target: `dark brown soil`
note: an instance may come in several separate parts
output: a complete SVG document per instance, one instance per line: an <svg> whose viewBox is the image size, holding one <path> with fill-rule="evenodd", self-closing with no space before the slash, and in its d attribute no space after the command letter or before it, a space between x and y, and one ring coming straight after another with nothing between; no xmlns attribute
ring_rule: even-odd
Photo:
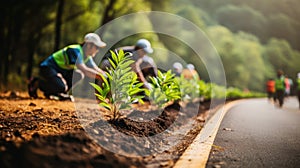
<svg viewBox="0 0 300 168"><path fill-rule="evenodd" d="M115 120L110 120L105 117L99 117L100 113L104 113L97 105L96 107L86 103L81 104L84 108L75 107L74 102L63 102L41 98L37 99L30 99L26 93L6 92L0 94L0 167L29 167L33 168L38 167L70 167L74 168L81 167L172 167L178 158L184 151L200 131L205 121L209 115L209 108L210 102L202 103L201 105L176 103L170 105L161 112L154 110L132 110L122 117ZM185 127L189 128L186 134L181 135L179 131L184 130ZM172 142L172 138L180 136L180 141L176 141ZM193 123L190 127L186 127L187 123Z"/></svg>

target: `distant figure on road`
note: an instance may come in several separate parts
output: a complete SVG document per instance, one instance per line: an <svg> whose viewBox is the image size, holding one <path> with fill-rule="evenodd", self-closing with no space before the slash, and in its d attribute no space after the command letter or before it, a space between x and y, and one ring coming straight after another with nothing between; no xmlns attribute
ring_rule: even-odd
<svg viewBox="0 0 300 168"><path fill-rule="evenodd" d="M293 83L292 79L290 79L286 74L285 79L285 87L286 85L285 91L285 95L286 97L290 96L292 87L293 87Z"/></svg>
<svg viewBox="0 0 300 168"><path fill-rule="evenodd" d="M275 83L274 79L270 78L269 78L266 84L266 90L269 102L270 101L272 101L275 97L274 98L275 90Z"/></svg>
<svg viewBox="0 0 300 168"><path fill-rule="evenodd" d="M277 73L277 78L275 80L275 92L276 90L275 95L275 100L279 102L279 107L282 107L284 102L285 86L285 79L284 74L282 70L278 70Z"/></svg>
<svg viewBox="0 0 300 168"><path fill-rule="evenodd" d="M297 95L299 104L299 110L300 108L300 71L297 75L297 84L296 82L297 86L297 90L296 88L297 91Z"/></svg>

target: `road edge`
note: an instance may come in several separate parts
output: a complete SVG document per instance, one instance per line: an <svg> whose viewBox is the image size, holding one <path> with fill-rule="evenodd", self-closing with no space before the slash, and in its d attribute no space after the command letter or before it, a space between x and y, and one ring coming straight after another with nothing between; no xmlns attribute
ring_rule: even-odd
<svg viewBox="0 0 300 168"><path fill-rule="evenodd" d="M221 123L227 111L238 103L239 103L244 100L238 100L231 102L227 103L218 109L217 111L204 126L200 132L194 140L178 160L173 167L174 168L182 168L186 167L193 168L205 168L213 143L219 129Z"/></svg>

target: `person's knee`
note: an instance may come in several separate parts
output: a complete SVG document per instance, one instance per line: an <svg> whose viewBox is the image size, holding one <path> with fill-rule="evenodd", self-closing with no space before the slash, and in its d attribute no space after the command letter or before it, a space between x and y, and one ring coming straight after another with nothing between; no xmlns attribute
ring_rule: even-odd
<svg viewBox="0 0 300 168"><path fill-rule="evenodd" d="M57 76L51 76L42 80L41 79L40 85L40 89L44 92L48 94L64 93L65 92L68 90L68 86L67 84L60 74L57 74Z"/></svg>
<svg viewBox="0 0 300 168"><path fill-rule="evenodd" d="M78 82L83 79L84 79L85 76L83 72L82 71L77 69L77 71L76 69L73 73L73 84L77 83Z"/></svg>

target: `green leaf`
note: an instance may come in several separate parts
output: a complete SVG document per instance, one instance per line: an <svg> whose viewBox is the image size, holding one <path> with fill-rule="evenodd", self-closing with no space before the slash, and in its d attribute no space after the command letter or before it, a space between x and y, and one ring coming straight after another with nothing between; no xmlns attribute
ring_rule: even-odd
<svg viewBox="0 0 300 168"><path fill-rule="evenodd" d="M120 65L119 63L119 68L122 69L124 69L128 67L131 69L131 64L135 62L134 61L130 59L125 60L121 61Z"/></svg>
<svg viewBox="0 0 300 168"><path fill-rule="evenodd" d="M132 82L132 74L128 72L124 74L124 76L123 74L119 80L122 81L126 79L130 78Z"/></svg>
<svg viewBox="0 0 300 168"><path fill-rule="evenodd" d="M95 96L101 101L105 101L106 98L103 96L99 94L96 94L95 92Z"/></svg>
<svg viewBox="0 0 300 168"><path fill-rule="evenodd" d="M120 84L123 84L121 85L126 84L130 84L132 79L124 78L126 79L121 80Z"/></svg>
<svg viewBox="0 0 300 168"><path fill-rule="evenodd" d="M112 60L113 61L117 64L119 64L119 60L116 53L112 51L109 52L111 52ZM114 69L115 69L115 68L114 67Z"/></svg>
<svg viewBox="0 0 300 168"><path fill-rule="evenodd" d="M109 110L113 110L112 109L111 105L105 102L101 102L100 105L101 106L102 106Z"/></svg>
<svg viewBox="0 0 300 168"><path fill-rule="evenodd" d="M107 79L106 78L106 77L105 77L101 74L102 79L106 87L109 87L109 83ZM109 79L110 74L106 72L105 72L107 77L108 77Z"/></svg>
<svg viewBox="0 0 300 168"><path fill-rule="evenodd" d="M108 59L112 67L112 70L116 69L117 66L116 65L114 61L110 59Z"/></svg>
<svg viewBox="0 0 300 168"><path fill-rule="evenodd" d="M129 91L129 95L133 95L141 92L141 90L137 88L135 89L133 89Z"/></svg>
<svg viewBox="0 0 300 168"><path fill-rule="evenodd" d="M117 54L118 56L117 60L118 58L118 62L122 62L120 61L124 60L124 58L125 54L123 50L119 50L119 53Z"/></svg>
<svg viewBox="0 0 300 168"><path fill-rule="evenodd" d="M99 85L92 83L89 84L97 90L97 91L101 93L102 91L102 89Z"/></svg>
<svg viewBox="0 0 300 168"><path fill-rule="evenodd" d="M140 88L145 84L138 82L132 87L136 88Z"/></svg>

